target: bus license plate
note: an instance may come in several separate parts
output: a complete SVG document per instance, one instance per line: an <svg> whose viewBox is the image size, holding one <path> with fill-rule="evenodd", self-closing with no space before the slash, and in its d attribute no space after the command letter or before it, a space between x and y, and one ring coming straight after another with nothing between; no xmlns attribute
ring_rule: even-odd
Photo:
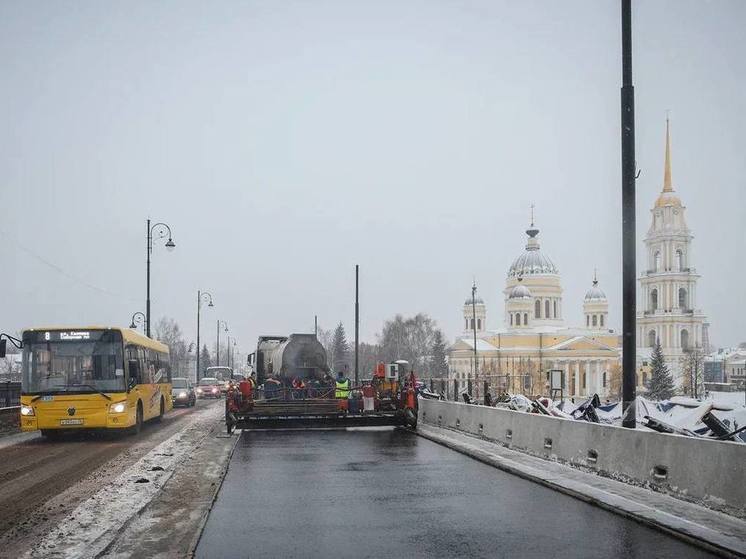
<svg viewBox="0 0 746 559"><path fill-rule="evenodd" d="M61 425L82 425L83 423L83 419L63 419L59 421Z"/></svg>

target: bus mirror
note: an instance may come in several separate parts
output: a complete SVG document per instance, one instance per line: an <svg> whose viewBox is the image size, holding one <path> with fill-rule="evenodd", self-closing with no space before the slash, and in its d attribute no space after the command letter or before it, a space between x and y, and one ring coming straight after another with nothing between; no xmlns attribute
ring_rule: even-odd
<svg viewBox="0 0 746 559"><path fill-rule="evenodd" d="M5 358L6 356L6 351L7 341L6 339L2 339L1 341L0 339L0 358Z"/></svg>
<svg viewBox="0 0 746 559"><path fill-rule="evenodd" d="M128 362L129 368L129 384L131 388L138 383L140 377L139 364L138 360L131 360Z"/></svg>

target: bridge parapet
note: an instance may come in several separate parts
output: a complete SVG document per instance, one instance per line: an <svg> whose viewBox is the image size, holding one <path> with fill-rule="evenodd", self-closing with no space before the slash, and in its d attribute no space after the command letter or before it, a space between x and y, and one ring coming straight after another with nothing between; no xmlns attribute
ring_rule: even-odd
<svg viewBox="0 0 746 559"><path fill-rule="evenodd" d="M503 409L436 400L419 400L419 422L480 437L532 455L559 462L639 486L643 486L746 519L746 487L743 466L746 462L746 444L693 438L538 415Z"/></svg>

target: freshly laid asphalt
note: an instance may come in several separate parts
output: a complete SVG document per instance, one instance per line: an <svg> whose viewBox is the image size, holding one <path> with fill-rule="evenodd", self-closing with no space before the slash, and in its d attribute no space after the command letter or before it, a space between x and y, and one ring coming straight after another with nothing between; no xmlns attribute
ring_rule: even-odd
<svg viewBox="0 0 746 559"><path fill-rule="evenodd" d="M197 558L354 557L473 557L674 558L711 557L707 553L648 527L499 470L403 430L245 431L234 453L228 471L197 548Z"/></svg>

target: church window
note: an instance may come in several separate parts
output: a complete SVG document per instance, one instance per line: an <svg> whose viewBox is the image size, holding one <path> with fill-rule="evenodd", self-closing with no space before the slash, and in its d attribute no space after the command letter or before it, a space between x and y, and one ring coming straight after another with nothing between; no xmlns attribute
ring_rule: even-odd
<svg viewBox="0 0 746 559"><path fill-rule="evenodd" d="M600 322L600 326L603 327L604 327L604 316L603 314L599 316Z"/></svg>
<svg viewBox="0 0 746 559"><path fill-rule="evenodd" d="M593 315L592 318L592 324L595 328L597 325L597 315Z"/></svg>
<svg viewBox="0 0 746 559"><path fill-rule="evenodd" d="M549 300L546 300L545 303L545 312L544 314L546 318L549 318L550 316L550 304Z"/></svg>
<svg viewBox="0 0 746 559"><path fill-rule="evenodd" d="M689 349L689 332L686 330L682 330L680 335L681 347L684 351L685 350Z"/></svg>
<svg viewBox="0 0 746 559"><path fill-rule="evenodd" d="M510 324L512 327L513 323L513 315L514 314L510 313Z"/></svg>
<svg viewBox="0 0 746 559"><path fill-rule="evenodd" d="M587 388L587 373L585 372L583 372L582 379L582 388L585 389Z"/></svg>
<svg viewBox="0 0 746 559"><path fill-rule="evenodd" d="M528 325L528 314L526 313L524 313L524 319L523 317L524 323L524 325Z"/></svg>
<svg viewBox="0 0 746 559"><path fill-rule="evenodd" d="M655 347L656 343L656 334L654 330L650 330L648 334L648 346L652 348Z"/></svg>
<svg viewBox="0 0 746 559"><path fill-rule="evenodd" d="M535 318L541 318L541 302L538 300L536 300L535 303Z"/></svg>
<svg viewBox="0 0 746 559"><path fill-rule="evenodd" d="M473 317L471 320L471 329L474 330L475 322Z"/></svg>
<svg viewBox="0 0 746 559"><path fill-rule="evenodd" d="M661 261L660 252L656 252L654 256L654 271L659 273L660 269Z"/></svg>
<svg viewBox="0 0 746 559"><path fill-rule="evenodd" d="M605 370L602 375L602 385L605 389L607 386L607 373Z"/></svg>
<svg viewBox="0 0 746 559"><path fill-rule="evenodd" d="M684 268L683 252L680 249L676 251L676 255L677 269L678 271L682 271Z"/></svg>
<svg viewBox="0 0 746 559"><path fill-rule="evenodd" d="M586 326L590 326L590 315L586 315Z"/></svg>
<svg viewBox="0 0 746 559"><path fill-rule="evenodd" d="M687 303L686 301L687 297L687 293L685 288L680 288L678 292L678 298L679 308L684 309L688 308L687 307Z"/></svg>
<svg viewBox="0 0 746 559"><path fill-rule="evenodd" d="M553 303L553 317L556 318L558 317L557 308L557 302L556 299Z"/></svg>
<svg viewBox="0 0 746 559"><path fill-rule="evenodd" d="M468 329L468 319L465 319L465 329L469 330Z"/></svg>
<svg viewBox="0 0 746 559"><path fill-rule="evenodd" d="M650 294L650 306L652 311L656 311L658 307L658 293L657 289L653 289Z"/></svg>
<svg viewBox="0 0 746 559"><path fill-rule="evenodd" d="M520 313L516 313L516 325L520 326L521 324Z"/></svg>
<svg viewBox="0 0 746 559"><path fill-rule="evenodd" d="M478 319L477 322L477 329L480 330L482 329L481 319Z"/></svg>

